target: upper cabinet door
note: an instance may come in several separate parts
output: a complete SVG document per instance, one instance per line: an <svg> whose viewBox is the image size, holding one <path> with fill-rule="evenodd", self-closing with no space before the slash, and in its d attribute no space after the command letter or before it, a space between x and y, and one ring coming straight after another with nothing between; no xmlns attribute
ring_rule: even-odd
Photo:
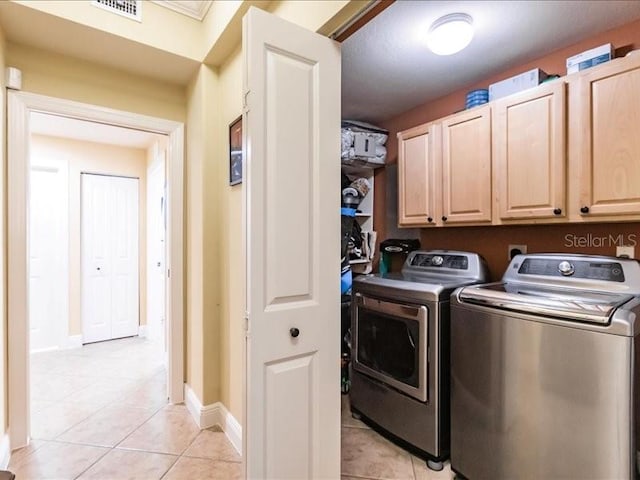
<svg viewBox="0 0 640 480"><path fill-rule="evenodd" d="M579 81L578 126L581 137L578 147L581 165L580 192L580 204L576 206L585 220L593 216L632 216L637 217L640 213L640 59L632 57L623 61L614 61L610 65L602 66L581 76Z"/></svg>
<svg viewBox="0 0 640 480"><path fill-rule="evenodd" d="M491 174L492 153L491 136L491 110L489 106L476 108L448 118L442 121L442 166L443 210L441 219L443 224L491 222L492 187Z"/></svg>
<svg viewBox="0 0 640 480"><path fill-rule="evenodd" d="M438 126L434 124L427 124L406 131L398 133L398 179L399 183L398 194L398 220L400 226L421 226L434 225L437 213L435 210L438 184L435 180L438 174L437 163L439 157L438 137Z"/></svg>
<svg viewBox="0 0 640 480"><path fill-rule="evenodd" d="M498 190L499 217L504 220L514 219L566 217L565 198L566 140L566 86L564 82L559 81L524 92L521 94L507 97L496 102L494 109L494 157Z"/></svg>

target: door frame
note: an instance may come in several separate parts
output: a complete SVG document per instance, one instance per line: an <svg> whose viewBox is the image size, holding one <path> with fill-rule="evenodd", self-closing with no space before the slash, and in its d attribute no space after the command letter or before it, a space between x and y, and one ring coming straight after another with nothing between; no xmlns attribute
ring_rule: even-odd
<svg viewBox="0 0 640 480"><path fill-rule="evenodd" d="M168 358L168 396L171 403L184 402L184 309L184 237L183 216L184 194L184 123L21 91L8 90L7 100L7 281L8 351L8 420L11 450L28 445L30 433L28 307L28 247L27 240L30 151L30 114L34 112L50 114L162 134L168 136L167 169L168 228L166 242L167 288Z"/></svg>

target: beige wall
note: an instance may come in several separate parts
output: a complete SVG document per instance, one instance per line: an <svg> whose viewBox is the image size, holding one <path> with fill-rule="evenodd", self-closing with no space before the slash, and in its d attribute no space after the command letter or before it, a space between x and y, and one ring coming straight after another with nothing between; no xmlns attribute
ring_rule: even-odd
<svg viewBox="0 0 640 480"><path fill-rule="evenodd" d="M203 138L205 134L203 123L199 120L204 117L204 82L200 73L190 84L187 90L188 106L186 141L187 152L185 178L186 189L185 193L186 211L186 243L185 279L186 289L185 307L186 315L185 356L186 382L198 397L202 400L204 391L203 362L203 258L203 210L202 193L203 185L202 178L204 151Z"/></svg>
<svg viewBox="0 0 640 480"><path fill-rule="evenodd" d="M186 119L185 88L106 67L97 63L89 62L26 46L9 43L7 47L6 65L18 68L22 71L23 90L29 92L122 110L182 122Z"/></svg>
<svg viewBox="0 0 640 480"><path fill-rule="evenodd" d="M81 303L81 183L81 173L95 173L135 177L139 178L139 252L140 324L146 324L146 176L147 154L146 150L38 135L32 135L30 144L32 161L38 158L53 158L68 161L69 186L69 336L82 334Z"/></svg>
<svg viewBox="0 0 640 480"><path fill-rule="evenodd" d="M6 237L5 230L6 226L5 191L6 185L5 138L5 117L6 91L5 87L6 47L4 35L0 28L0 152L0 214L2 218L0 222L0 242L2 246L2 254L0 254L0 316L1 320L0 329L0 436L7 432L7 366L6 361L7 353L7 321L6 296Z"/></svg>
<svg viewBox="0 0 640 480"><path fill-rule="evenodd" d="M222 223L227 227L222 240L223 261L222 268L224 274L222 310L223 321L221 328L222 341L221 352L222 392L221 400L237 420L242 424L243 420L243 404L244 348L245 267L245 257L243 247L243 237L244 233L242 221L243 184L228 186L228 167L229 145L225 142L221 153L220 162L225 164L223 171L223 194L222 202L223 218ZM241 48L237 49L220 69L220 92L221 128L226 132L228 127L242 112L242 61Z"/></svg>
<svg viewBox="0 0 640 480"><path fill-rule="evenodd" d="M186 301L187 321L186 342L187 346L186 367L187 383L204 405L220 401L220 307L221 283L220 260L222 253L220 247L220 236L225 227L221 220L222 210L220 204L221 187L220 166L215 157L215 147L221 144L217 101L218 83L216 70L203 64L188 88L188 113L186 179L186 200L187 204L186 219L187 243L186 262L187 294Z"/></svg>

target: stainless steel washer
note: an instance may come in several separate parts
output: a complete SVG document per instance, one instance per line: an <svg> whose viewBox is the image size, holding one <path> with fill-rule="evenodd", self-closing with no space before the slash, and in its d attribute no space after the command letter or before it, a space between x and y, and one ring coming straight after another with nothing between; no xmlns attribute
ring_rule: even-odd
<svg viewBox="0 0 640 480"><path fill-rule="evenodd" d="M636 476L636 441L638 414L639 342L637 319L640 314L640 266L636 260L594 256L535 254L515 256L500 283L463 287L451 296L451 465L454 472L471 479L630 479Z"/></svg>
<svg viewBox="0 0 640 480"><path fill-rule="evenodd" d="M353 286L352 317L352 368L351 403L353 411L424 453L430 460L429 467L436 469L441 468L441 461L449 455L449 300L451 292L460 286L487 281L488 277L486 266L480 256L473 253L437 250L433 251L415 251L409 254L400 274L366 275L355 278Z"/></svg>

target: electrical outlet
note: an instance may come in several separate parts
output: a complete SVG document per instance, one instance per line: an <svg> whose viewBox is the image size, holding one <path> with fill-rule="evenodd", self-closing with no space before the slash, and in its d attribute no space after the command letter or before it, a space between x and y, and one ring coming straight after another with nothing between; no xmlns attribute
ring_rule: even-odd
<svg viewBox="0 0 640 480"><path fill-rule="evenodd" d="M635 250L634 246L617 246L616 249L616 256L619 257L634 258L635 256Z"/></svg>
<svg viewBox="0 0 640 480"><path fill-rule="evenodd" d="M508 247L507 255L507 259L510 260L516 255L521 254L526 254L527 252L527 245L523 245L509 244Z"/></svg>

